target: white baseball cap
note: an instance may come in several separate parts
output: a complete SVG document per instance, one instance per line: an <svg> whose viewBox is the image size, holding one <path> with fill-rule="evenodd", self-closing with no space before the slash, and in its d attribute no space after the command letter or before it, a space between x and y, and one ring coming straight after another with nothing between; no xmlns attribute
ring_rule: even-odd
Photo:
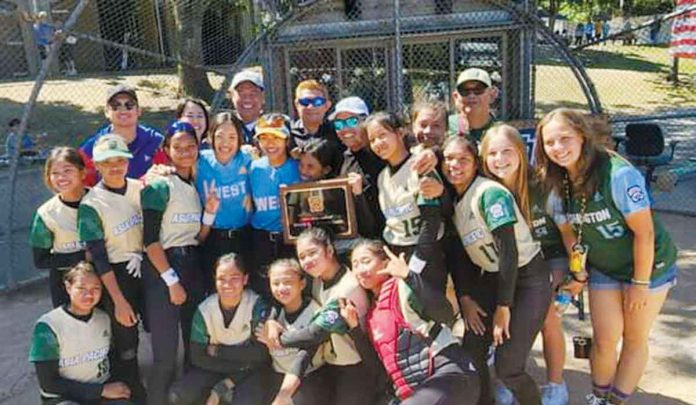
<svg viewBox="0 0 696 405"><path fill-rule="evenodd" d="M264 86L262 74L260 72L250 69L246 69L237 73L233 78L231 85L232 89L236 89L238 85L244 82L250 82L262 90L264 90Z"/></svg>
<svg viewBox="0 0 696 405"><path fill-rule="evenodd" d="M492 86L492 81L490 75L485 70L477 68L470 68L461 72L457 80L456 85L458 86L468 81L477 81L484 84L487 88Z"/></svg>
<svg viewBox="0 0 696 405"><path fill-rule="evenodd" d="M329 119L333 120L338 113L345 112L354 114L367 116L370 113L367 105L361 98L354 96L350 96L352 97L343 98L336 104L334 112L330 115Z"/></svg>

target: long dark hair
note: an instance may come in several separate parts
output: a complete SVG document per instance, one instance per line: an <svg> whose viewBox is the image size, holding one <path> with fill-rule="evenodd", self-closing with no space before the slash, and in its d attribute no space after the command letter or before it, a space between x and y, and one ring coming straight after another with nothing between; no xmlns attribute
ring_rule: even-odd
<svg viewBox="0 0 696 405"><path fill-rule="evenodd" d="M192 98L188 97L190 98L185 98L179 101L175 111L175 116L178 121L183 117L183 113L185 108L188 103L194 104L202 109L204 113L205 123L205 127L202 134L200 142L202 143L207 136L209 132L208 131L210 124L210 122L208 110L208 106L206 102L200 99L196 98Z"/></svg>
<svg viewBox="0 0 696 405"><path fill-rule="evenodd" d="M338 176L343 160L343 156L337 144L334 143L325 139L313 139L301 148L301 155L308 154L315 158L320 163L323 168L329 167L330 171L323 177L330 179Z"/></svg>
<svg viewBox="0 0 696 405"><path fill-rule="evenodd" d="M50 190L55 191L55 189L50 180L50 173L54 164L59 161L63 161L76 167L80 172L84 172L85 168L85 164L82 157L78 151L78 150L72 147L60 146L52 149L46 161L44 168L44 182Z"/></svg>
<svg viewBox="0 0 696 405"><path fill-rule="evenodd" d="M219 127L226 123L230 123L235 129L237 133L238 143L238 151L240 151L243 143L244 131L243 127L244 125L234 112L230 111L223 111L216 114L213 118L208 131L208 138L213 150L215 149L215 133Z"/></svg>

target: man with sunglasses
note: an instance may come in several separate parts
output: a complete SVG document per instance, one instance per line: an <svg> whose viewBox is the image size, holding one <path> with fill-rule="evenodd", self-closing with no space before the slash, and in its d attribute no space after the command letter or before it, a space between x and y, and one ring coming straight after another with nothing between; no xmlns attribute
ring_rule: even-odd
<svg viewBox="0 0 696 405"><path fill-rule="evenodd" d="M458 77L455 90L452 95L457 113L449 116L449 130L451 135L462 135L467 136L478 143L487 129L496 121L491 111L491 106L498 96L498 89L492 83L490 75L484 70L477 68L463 70Z"/></svg>
<svg viewBox="0 0 696 405"><path fill-rule="evenodd" d="M298 84L295 93L295 99L294 103L298 116L298 120L293 123L292 128L290 144L290 149L292 150L297 147L301 148L305 145L312 139L325 139L333 142L343 150L343 148L339 142L333 126L326 118L326 114L331 108L332 104L329 98L327 88L322 84L315 80L304 80Z"/></svg>
<svg viewBox="0 0 696 405"><path fill-rule="evenodd" d="M112 133L119 135L125 140L133 157L130 161L127 174L128 178L141 178L153 164L167 163L168 159L160 147L164 138L160 132L149 126L139 123L139 119L142 112L139 107L137 95L135 89L125 84L121 84L108 89L105 110L105 115L109 122L81 144L79 150L86 165L86 175L85 184L89 186L96 184L99 178L92 159L93 148L98 139L104 135Z"/></svg>
<svg viewBox="0 0 696 405"><path fill-rule="evenodd" d="M358 216L358 231L361 236L369 238L380 238L384 227L384 218L378 202L378 191L376 182L379 174L385 166L385 162L373 153L369 146L367 135L361 125L370 112L366 104L361 98L352 96L342 99L337 103L334 111L329 118L340 141L346 149L343 155L343 162L339 175L346 176L350 173L355 173L362 176L363 186L363 195L368 204L367 209L362 211Z"/></svg>

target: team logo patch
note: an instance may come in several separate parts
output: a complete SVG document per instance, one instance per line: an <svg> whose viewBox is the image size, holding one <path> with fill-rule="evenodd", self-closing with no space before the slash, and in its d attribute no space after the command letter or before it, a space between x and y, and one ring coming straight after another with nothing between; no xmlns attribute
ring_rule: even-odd
<svg viewBox="0 0 696 405"><path fill-rule="evenodd" d="M328 323L332 325L335 324L338 319L339 315L336 311L327 311L325 314L325 318Z"/></svg>
<svg viewBox="0 0 696 405"><path fill-rule="evenodd" d="M640 186L636 185L632 186L627 189L627 194L630 200L634 202L635 203L637 203L645 199L645 194Z"/></svg>
<svg viewBox="0 0 696 405"><path fill-rule="evenodd" d="M502 205L501 203L496 203L489 208L490 215L491 213L492 218L497 219L502 218L505 214L505 210Z"/></svg>

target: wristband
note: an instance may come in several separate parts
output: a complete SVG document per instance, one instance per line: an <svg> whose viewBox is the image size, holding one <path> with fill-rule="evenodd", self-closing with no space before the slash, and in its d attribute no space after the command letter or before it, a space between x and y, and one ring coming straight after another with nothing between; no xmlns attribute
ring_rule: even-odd
<svg viewBox="0 0 696 405"><path fill-rule="evenodd" d="M204 211L203 218L202 216L202 221L203 225L208 226L212 226L216 217L216 214L212 214Z"/></svg>
<svg viewBox="0 0 696 405"><path fill-rule="evenodd" d="M588 278L586 274L583 274L586 276L582 279L580 279L577 277L581 275L574 273L571 272L571 276L574 281L579 283L586 284L587 284L589 277Z"/></svg>
<svg viewBox="0 0 696 405"><path fill-rule="evenodd" d="M646 286L646 287L650 286L650 281L640 280L638 280L634 278L631 279L631 284L639 286Z"/></svg>
<svg viewBox="0 0 696 405"><path fill-rule="evenodd" d="M160 274L160 276L168 287L179 282L179 278L177 273L176 272L173 268L170 268L164 272Z"/></svg>

